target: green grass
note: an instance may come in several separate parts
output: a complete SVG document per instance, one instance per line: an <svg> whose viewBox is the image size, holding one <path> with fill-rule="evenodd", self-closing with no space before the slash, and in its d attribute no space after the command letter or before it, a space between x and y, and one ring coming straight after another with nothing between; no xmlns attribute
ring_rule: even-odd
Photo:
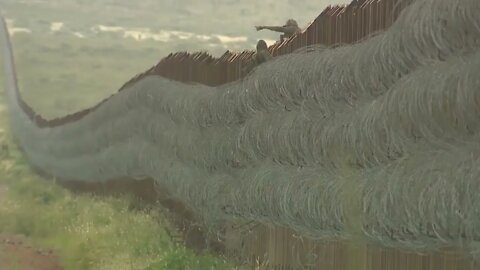
<svg viewBox="0 0 480 270"><path fill-rule="evenodd" d="M235 269L222 259L209 255L198 256L184 247L176 245L164 230L171 225L165 219L161 208L149 209L138 207L138 201L130 197L110 198L85 195L74 195L55 184L55 180L41 178L33 172L10 136L2 89L0 95L0 144L8 145L9 153L0 155L0 202L0 232L26 235L35 244L52 249L58 254L65 269L147 269L151 270L200 269ZM37 111L48 118L52 118L74 112L93 105L116 91L122 84L136 74L151 66L159 57L152 44L120 39L84 40L71 37L60 37L52 35L16 35L13 40L21 91L26 100Z"/></svg>
<svg viewBox="0 0 480 270"><path fill-rule="evenodd" d="M149 266L146 270L172 270L195 269L226 269L227 265L226 263L215 258L211 256L204 256L200 257L196 256L193 252L183 248L179 248L169 253L167 257L160 261Z"/></svg>

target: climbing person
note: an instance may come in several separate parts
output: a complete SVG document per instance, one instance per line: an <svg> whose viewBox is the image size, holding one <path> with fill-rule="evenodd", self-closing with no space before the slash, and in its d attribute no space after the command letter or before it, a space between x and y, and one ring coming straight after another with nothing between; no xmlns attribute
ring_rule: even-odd
<svg viewBox="0 0 480 270"><path fill-rule="evenodd" d="M244 68L244 72L245 74L249 72L254 68L259 65L268 61L272 59L273 57L268 50L268 46L264 40L259 40L257 43L256 47L256 51L250 60L245 66Z"/></svg>
<svg viewBox="0 0 480 270"><path fill-rule="evenodd" d="M301 32L301 30L298 26L298 24L295 20L291 19L287 20L286 24L282 26L255 26L256 30L259 31L265 29L277 32L279 32L283 33L280 37L280 42L283 42L284 39L288 39Z"/></svg>
<svg viewBox="0 0 480 270"><path fill-rule="evenodd" d="M257 65L258 65L272 59L273 58L269 51L268 52L268 47L265 41L263 40L259 40L257 43L256 47L255 60Z"/></svg>

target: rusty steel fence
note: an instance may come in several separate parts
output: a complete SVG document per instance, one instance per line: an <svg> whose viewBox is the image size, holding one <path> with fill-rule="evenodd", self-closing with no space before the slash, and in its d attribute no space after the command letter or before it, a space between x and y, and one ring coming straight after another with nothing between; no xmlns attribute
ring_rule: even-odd
<svg viewBox="0 0 480 270"><path fill-rule="evenodd" d="M282 42L278 42L268 48L274 57L290 53L300 48L317 44L331 46L355 43L390 27L399 15L403 8L410 4L412 0L353 0L349 5L343 5L329 6L323 10L317 18L309 24L307 28L299 34ZM183 82L195 82L210 86L216 86L237 80L246 75L245 67L253 56L254 51L233 52L227 51L221 56L217 58L210 55L206 52L189 53L185 52L172 53L148 70L136 76L126 83L122 88L129 84L149 75L156 75Z"/></svg>

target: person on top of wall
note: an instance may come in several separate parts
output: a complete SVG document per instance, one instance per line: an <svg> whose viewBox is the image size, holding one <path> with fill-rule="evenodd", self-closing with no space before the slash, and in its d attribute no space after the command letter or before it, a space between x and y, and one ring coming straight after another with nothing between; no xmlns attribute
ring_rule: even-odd
<svg viewBox="0 0 480 270"><path fill-rule="evenodd" d="M279 32L283 33L280 37L280 42L283 42L284 38L288 39L301 32L301 30L298 26L298 24L295 20L291 19L287 20L286 24L282 26L255 26L256 30L259 31L265 29L277 32Z"/></svg>

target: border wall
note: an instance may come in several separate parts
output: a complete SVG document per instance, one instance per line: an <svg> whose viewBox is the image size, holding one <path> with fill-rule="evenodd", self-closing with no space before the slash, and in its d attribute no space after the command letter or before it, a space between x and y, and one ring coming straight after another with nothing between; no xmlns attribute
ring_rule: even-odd
<svg viewBox="0 0 480 270"><path fill-rule="evenodd" d="M183 207L182 203L168 198L167 191L163 193L154 190L153 181L146 179L141 183L137 180L126 180L92 184L64 181L74 190L100 193L125 192L135 193L141 198L151 201L159 200L177 216L176 225L190 228L185 229L183 237L188 244L188 234L193 235L194 240L192 245L199 243L215 243L204 247L260 269L306 269L343 270L453 270L480 269L480 265L476 265L474 261L461 251L447 249L431 254L420 254L409 251L385 248L361 241L354 242L342 241L318 241L300 236L288 228L264 224L225 224L223 231L225 237L218 244L204 233L189 233L194 230L200 230L191 219L192 213ZM346 6L332 6L327 8L300 34L289 40L273 45L269 49L274 56L280 56L311 45L322 44L329 46L355 43L389 27L411 0L357 0ZM234 81L244 76L243 67L252 55L252 51L237 53L227 52L219 58L215 58L206 53L177 53L169 55L152 68L130 80L124 86L150 75L156 75L184 82L193 82L214 86ZM48 121L35 114L33 110L20 98L19 103L27 114L40 126L50 127L60 125L77 120L102 104L66 117Z"/></svg>
<svg viewBox="0 0 480 270"><path fill-rule="evenodd" d="M251 227L247 224L229 224L224 227L225 237L222 241L222 254L258 269L283 269L362 270L453 270L480 269L480 265L461 251L448 249L429 254L421 254L413 252L380 247L360 241L355 243L344 241L317 241L300 236L291 229L272 225L255 225ZM299 34L290 39L279 42L269 47L270 53L275 57L290 53L303 48L316 45L337 46L359 42L390 27L404 8L410 4L412 0L354 0L348 5L329 6ZM149 70L134 77L121 88L146 76L156 75L179 81L198 83L210 86L217 86L237 80L246 75L244 68L253 55L254 51L233 52L228 51L216 59L205 52L190 53L184 52L170 54ZM204 242L211 242L209 238Z"/></svg>
<svg viewBox="0 0 480 270"><path fill-rule="evenodd" d="M274 57L290 53L304 47L321 44L328 46L335 46L343 44L351 44L362 40L391 26L403 9L410 4L412 0L355 0L347 5L339 5L326 7L316 19L301 33L291 38L275 44L269 47L269 51ZM173 53L164 58L156 65L145 72L138 75L126 83L123 87L148 75L157 75L179 81L200 83L205 85L216 86L237 80L246 75L244 68L253 55L254 51L233 52L227 51L222 56L215 58L205 52L190 53L184 52Z"/></svg>

